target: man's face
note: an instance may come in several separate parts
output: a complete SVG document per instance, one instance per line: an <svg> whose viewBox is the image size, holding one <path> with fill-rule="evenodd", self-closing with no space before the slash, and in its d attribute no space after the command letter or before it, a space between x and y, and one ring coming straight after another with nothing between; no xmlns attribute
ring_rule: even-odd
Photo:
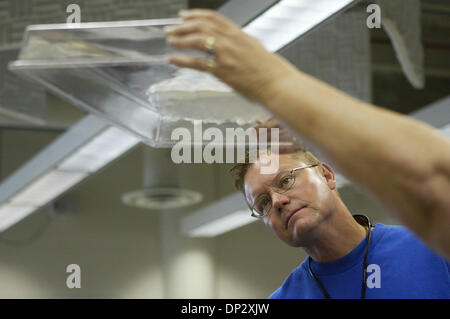
<svg viewBox="0 0 450 319"><path fill-rule="evenodd" d="M325 164L319 166L294 171L295 183L292 188L282 194L273 191L274 179L280 172L308 165L289 154L262 155L258 161L250 166L244 178L244 190L247 202L252 205L257 197L263 194L268 194L272 201L272 207L269 212L268 216L264 217L264 221L277 235L281 239L289 245L296 247L306 246L313 241L315 236L319 235L317 231L319 225L330 216L336 206L336 196L333 192L336 186L334 175L330 167ZM273 174L261 174L260 166L272 156L279 156L279 171Z"/></svg>

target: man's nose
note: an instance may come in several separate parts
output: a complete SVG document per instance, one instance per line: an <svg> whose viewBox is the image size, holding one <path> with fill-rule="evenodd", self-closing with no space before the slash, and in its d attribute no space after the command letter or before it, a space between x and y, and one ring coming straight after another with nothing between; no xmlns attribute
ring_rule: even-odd
<svg viewBox="0 0 450 319"><path fill-rule="evenodd" d="M276 192L273 192L272 197L272 201L274 208L280 211L283 209L283 206L286 206L290 201L289 197L283 194L280 194Z"/></svg>

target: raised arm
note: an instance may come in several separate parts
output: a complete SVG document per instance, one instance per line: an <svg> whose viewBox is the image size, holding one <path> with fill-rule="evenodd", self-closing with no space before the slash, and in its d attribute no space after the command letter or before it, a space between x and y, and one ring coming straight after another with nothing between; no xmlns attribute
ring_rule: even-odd
<svg viewBox="0 0 450 319"><path fill-rule="evenodd" d="M190 10L180 15L186 22L168 32L168 42L175 47L204 50L207 39L214 37L214 65L204 59L178 55L171 56L171 62L179 66L211 71L219 78L244 95L261 103L304 138L321 150L348 178L374 197L437 252L450 259L450 141L428 125L397 113L362 102L302 72L278 55L267 52L258 41L243 32L229 20L210 10Z"/></svg>

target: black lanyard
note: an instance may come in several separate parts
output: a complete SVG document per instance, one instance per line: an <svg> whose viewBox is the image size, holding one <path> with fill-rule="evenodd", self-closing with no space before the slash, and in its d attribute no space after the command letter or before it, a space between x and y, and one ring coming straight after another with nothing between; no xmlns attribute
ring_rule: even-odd
<svg viewBox="0 0 450 319"><path fill-rule="evenodd" d="M372 225L370 220L367 216L363 215L353 215L356 221L362 225L365 224L368 228L368 239L365 252L363 263L363 275L361 287L361 299L365 299L366 288L367 272L367 260L370 243L371 237L371 231ZM309 271L312 276L321 290L326 299L332 299L328 293L318 278L312 270L311 265L311 257L307 257L309 258L308 263Z"/></svg>

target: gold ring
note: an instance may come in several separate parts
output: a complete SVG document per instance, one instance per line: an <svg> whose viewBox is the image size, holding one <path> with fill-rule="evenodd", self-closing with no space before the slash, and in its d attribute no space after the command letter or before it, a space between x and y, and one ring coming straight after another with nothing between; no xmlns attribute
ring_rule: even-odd
<svg viewBox="0 0 450 319"><path fill-rule="evenodd" d="M206 65L207 69L206 67L207 72L211 73L215 73L214 72L216 65L215 61L213 60L207 60Z"/></svg>
<svg viewBox="0 0 450 319"><path fill-rule="evenodd" d="M206 39L204 47L207 53L211 55L214 55L214 48L215 42L216 40L214 36L210 36Z"/></svg>

